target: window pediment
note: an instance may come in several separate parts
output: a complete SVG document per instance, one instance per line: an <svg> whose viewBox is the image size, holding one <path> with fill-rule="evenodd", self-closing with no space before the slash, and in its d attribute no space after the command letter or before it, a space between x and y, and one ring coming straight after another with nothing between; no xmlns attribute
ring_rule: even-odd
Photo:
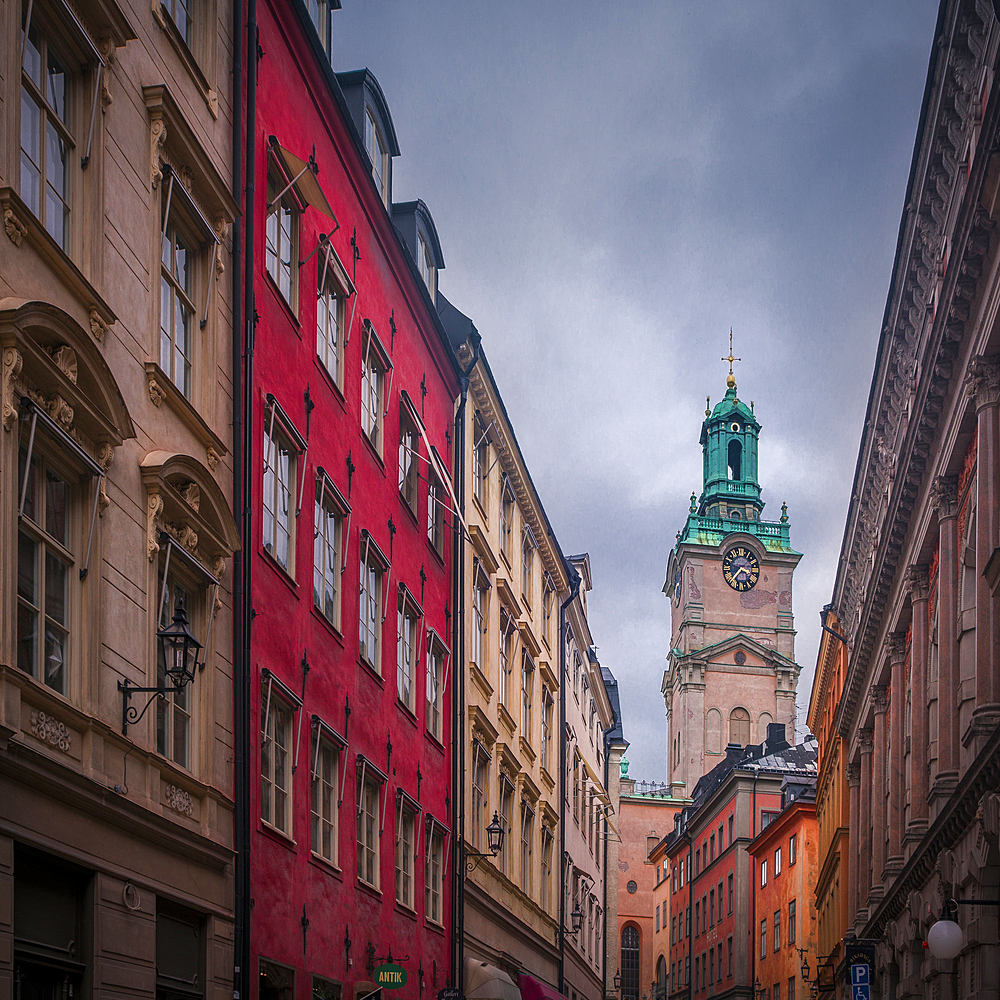
<svg viewBox="0 0 1000 1000"><path fill-rule="evenodd" d="M69 314L49 303L8 298L0 301L0 344L3 350L2 418L5 431L12 427L21 394L28 395L68 432L93 448L103 445L114 447L135 436L133 425L115 378L94 341Z"/></svg>
<svg viewBox="0 0 1000 1000"><path fill-rule="evenodd" d="M142 478L148 494L147 509L147 555L151 561L160 550L159 533L164 530L207 568L217 578L223 574L225 562L239 546L239 534L226 498L209 469L192 456L155 450L147 454L140 464Z"/></svg>

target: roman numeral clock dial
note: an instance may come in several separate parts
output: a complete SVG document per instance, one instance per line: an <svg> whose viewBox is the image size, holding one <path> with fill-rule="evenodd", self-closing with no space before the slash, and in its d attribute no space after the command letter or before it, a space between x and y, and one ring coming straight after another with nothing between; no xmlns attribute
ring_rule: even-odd
<svg viewBox="0 0 1000 1000"><path fill-rule="evenodd" d="M735 545L728 549L723 557L722 570L725 581L730 587L739 592L749 591L757 584L759 576L759 562L753 550L744 545Z"/></svg>

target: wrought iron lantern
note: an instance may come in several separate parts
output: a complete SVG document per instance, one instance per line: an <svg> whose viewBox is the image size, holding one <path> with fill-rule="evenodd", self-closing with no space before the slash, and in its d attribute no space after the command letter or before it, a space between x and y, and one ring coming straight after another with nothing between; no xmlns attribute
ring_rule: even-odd
<svg viewBox="0 0 1000 1000"><path fill-rule="evenodd" d="M621 988L621 974L619 969L615 974L613 980L613 984L615 992L620 992Z"/></svg>
<svg viewBox="0 0 1000 1000"><path fill-rule="evenodd" d="M571 914L571 920L572 932L575 934L581 930L583 922L583 914L577 901Z"/></svg>
<svg viewBox="0 0 1000 1000"><path fill-rule="evenodd" d="M495 858L502 848L504 835L504 831L499 821L498 813L495 810L492 822L487 826L486 831L489 851Z"/></svg>

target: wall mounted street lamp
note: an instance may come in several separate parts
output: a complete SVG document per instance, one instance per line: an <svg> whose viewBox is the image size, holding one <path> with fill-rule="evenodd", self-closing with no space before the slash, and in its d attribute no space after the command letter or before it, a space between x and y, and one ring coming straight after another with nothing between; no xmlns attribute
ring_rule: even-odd
<svg viewBox="0 0 1000 1000"><path fill-rule="evenodd" d="M571 913L571 919L572 933L576 934L581 930L583 922L583 914L579 906L579 902L575 903L573 911Z"/></svg>
<svg viewBox="0 0 1000 1000"><path fill-rule="evenodd" d="M946 901L942 917L931 926L927 936L926 945L933 957L944 960L952 960L960 954L965 944L964 935L961 927L954 918L958 916L958 905L977 905L1000 906L1000 900L980 899L950 899Z"/></svg>
<svg viewBox="0 0 1000 1000"><path fill-rule="evenodd" d="M168 684L154 687L141 687L132 685L128 679L118 682L118 688L123 694L122 715L122 735L127 736L128 724L138 724L155 698L181 692L187 684L193 682L198 666L198 655L203 646L188 629L188 619L181 599L177 604L172 621L157 632L157 640ZM148 694L152 695L141 711L129 704L133 693Z"/></svg>
<svg viewBox="0 0 1000 1000"><path fill-rule="evenodd" d="M495 811L492 822L486 827L487 841L489 853L468 850L463 846L463 854L467 872L472 872L481 860L495 858L503 848L504 830L500 824L497 811Z"/></svg>
<svg viewBox="0 0 1000 1000"><path fill-rule="evenodd" d="M621 988L621 977L620 970L615 973L613 980L613 984L615 992L620 992Z"/></svg>

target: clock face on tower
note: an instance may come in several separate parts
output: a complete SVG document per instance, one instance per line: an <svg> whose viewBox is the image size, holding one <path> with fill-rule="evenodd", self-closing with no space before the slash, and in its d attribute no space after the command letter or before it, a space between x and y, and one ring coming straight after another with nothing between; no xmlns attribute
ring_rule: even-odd
<svg viewBox="0 0 1000 1000"><path fill-rule="evenodd" d="M722 570L725 581L732 588L740 592L750 591L756 584L759 577L759 563L752 549L745 545L736 545L729 548L724 554L722 564Z"/></svg>

